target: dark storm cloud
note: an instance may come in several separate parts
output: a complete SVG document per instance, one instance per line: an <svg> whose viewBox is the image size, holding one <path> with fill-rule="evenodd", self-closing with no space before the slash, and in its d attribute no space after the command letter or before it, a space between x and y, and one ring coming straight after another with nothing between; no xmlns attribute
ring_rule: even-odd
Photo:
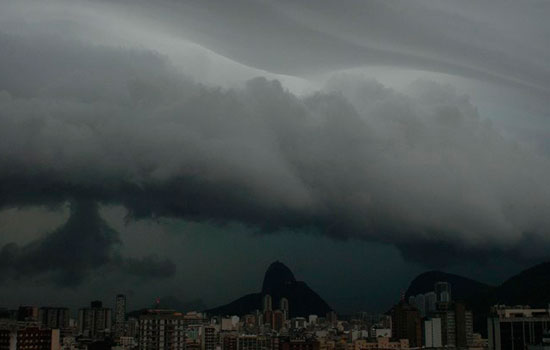
<svg viewBox="0 0 550 350"><path fill-rule="evenodd" d="M155 256L148 256L143 258L128 258L123 261L125 272L145 278L165 278L172 277L176 271L176 266L170 259L162 259L162 260Z"/></svg>
<svg viewBox="0 0 550 350"><path fill-rule="evenodd" d="M3 278L9 277L17 279L30 277L45 273L50 273L54 282L61 286L76 286L91 273L102 267L116 268L135 276L146 278L160 278L172 276L175 272L175 265L169 260L160 260L154 256L149 256L142 258L124 258L117 251L117 247L120 243L117 233L108 226L99 215L97 202L85 200L81 200L71 203L71 214L68 220L63 226L24 246L19 246L14 243L5 244L0 250L0 268Z"/></svg>
<svg viewBox="0 0 550 350"><path fill-rule="evenodd" d="M550 160L508 139L480 115L467 97L456 93L451 87L427 81L417 81L404 92L393 91L375 81L340 75L330 81L325 90L302 98L285 90L279 82L258 78L231 89L205 87L182 76L165 57L147 50L109 47L26 28L1 34L0 75L0 207L78 203L66 225L41 239L24 246L6 245L0 255L0 268L20 276L51 272L60 284L74 284L95 270L114 267L146 278L172 276L175 266L169 261L151 256L138 260L117 255L118 235L97 215L97 204L120 204L128 209L130 219L173 217L224 224L238 221L271 233L280 229L313 230L337 238L355 238L395 244L408 259L428 263L438 259L450 260L457 255L479 258L486 254L507 254L519 259L547 257L547 252L531 246L548 246L550 197ZM171 11L178 16L187 13L201 40L222 50L235 49L244 62L266 62L266 67L284 71L290 67L334 67L336 61L345 66L371 60L449 72L467 64L469 75L480 75L542 93L548 88L547 71L533 72L538 66L523 56L517 59L522 69L510 73L506 68L514 59L505 56L493 66L469 56L451 64L449 59L434 59L446 40L422 25L410 38L412 47L432 47L435 54L416 60L388 27L377 22L373 13L387 13L381 18L393 18L396 8L373 1L365 13L375 24L368 22L356 35L380 28L382 37L402 48L394 54L376 47L363 55L364 45L325 35L327 31L303 31L289 14L294 5L281 1L271 2L270 12L261 15L265 2L241 1L231 2L204 2L214 7L210 14L224 23L211 29L200 27L203 2L181 2L189 12ZM253 30L235 14L259 14L264 31ZM342 14L328 2L319 2L326 13ZM444 54L453 56L457 49L470 55L469 47L457 46ZM417 25L406 20L397 32L411 30ZM348 2L350 13L357 13L360 2ZM87 244L96 248L79 255ZM490 62L498 53L486 51ZM307 41L313 43L305 50L299 48ZM311 12L304 10L304 22Z"/></svg>
<svg viewBox="0 0 550 350"><path fill-rule="evenodd" d="M440 269L463 265L466 263L466 259L470 262L490 264L491 259L503 263L510 263L510 262L531 264L539 262L541 258L548 258L548 249L550 249L550 243L546 237L536 233L528 232L524 232L520 239L506 249L496 246L470 247L467 242L451 242L437 239L429 240L421 240L409 241L396 244L402 255L405 260L414 262L418 262L424 265ZM433 236L437 237L441 232L433 232Z"/></svg>

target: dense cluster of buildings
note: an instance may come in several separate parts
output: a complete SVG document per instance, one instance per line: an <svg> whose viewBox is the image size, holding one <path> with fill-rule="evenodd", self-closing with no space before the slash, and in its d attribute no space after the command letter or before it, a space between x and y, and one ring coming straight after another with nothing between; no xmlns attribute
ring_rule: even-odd
<svg viewBox="0 0 550 350"><path fill-rule="evenodd" d="M474 337L473 326L473 313L462 303L451 299L451 285L446 282L437 282L434 287L434 291L409 297L408 304L403 300L392 309L396 336L400 338L407 338L413 347L440 348L444 347L451 348L483 348L483 344L479 340L480 336Z"/></svg>
<svg viewBox="0 0 550 350"><path fill-rule="evenodd" d="M275 303L270 295L263 295L262 310L253 310L243 316L217 315L208 315L198 312L182 312L157 308L146 310L132 317L127 317L125 295L117 295L113 308L105 307L100 301L92 301L90 306L79 309L77 314L73 315L68 308L20 306L18 310L0 310L0 350L407 350L424 348L431 349L550 350L550 309L531 309L527 307L510 308L503 306L494 307L488 321L488 339L482 339L480 335L473 332L473 314L464 304L453 300L449 283L436 283L433 292L417 295L406 300L402 298L388 313L379 315L364 313L338 318L334 311L324 315L310 315L306 317L290 317L292 306L286 298L279 298Z"/></svg>

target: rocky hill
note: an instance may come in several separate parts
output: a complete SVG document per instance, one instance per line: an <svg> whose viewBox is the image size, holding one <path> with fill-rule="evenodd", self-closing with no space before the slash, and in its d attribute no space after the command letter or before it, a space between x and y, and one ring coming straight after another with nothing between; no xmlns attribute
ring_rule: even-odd
<svg viewBox="0 0 550 350"><path fill-rule="evenodd" d="M211 315L237 315L241 316L252 311L262 309L262 299L264 295L268 294L272 296L273 308L277 309L281 298L284 297L288 299L289 303L289 312L291 317L301 316L306 317L311 314L316 314L322 317L331 310L330 306L314 291L304 282L296 280L291 270L282 263L277 261L271 264L268 268L265 274L261 291L243 296L228 304L217 307L205 311Z"/></svg>

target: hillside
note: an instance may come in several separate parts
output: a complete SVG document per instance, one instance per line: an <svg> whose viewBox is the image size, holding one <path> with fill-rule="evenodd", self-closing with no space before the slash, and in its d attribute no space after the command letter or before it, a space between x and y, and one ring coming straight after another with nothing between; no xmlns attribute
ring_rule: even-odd
<svg viewBox="0 0 550 350"><path fill-rule="evenodd" d="M492 286L461 276L440 271L431 271L420 274L410 284L406 293L407 298L412 295L433 291L434 284L439 281L449 282L451 286L451 292L454 300L462 300L471 308L474 314L474 330L486 335L486 319L489 314L491 306L498 304L515 305L529 305L533 307L546 307L550 301L549 289L550 291L550 262L545 262L527 269L511 277L498 286Z"/></svg>

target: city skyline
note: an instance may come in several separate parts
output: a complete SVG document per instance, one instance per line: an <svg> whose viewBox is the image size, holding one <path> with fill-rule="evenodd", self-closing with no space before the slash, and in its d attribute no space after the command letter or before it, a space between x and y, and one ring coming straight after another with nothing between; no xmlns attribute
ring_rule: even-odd
<svg viewBox="0 0 550 350"><path fill-rule="evenodd" d="M434 293L434 300L425 299L425 304L412 296L407 300L404 296L385 314L357 312L352 315L339 315L333 310L313 309L298 311L301 296L294 295L292 287L279 296L276 288L295 282L292 272L278 261L270 265L265 277L262 294L250 308L239 308L237 314L219 312L211 310L204 313L195 311L183 312L161 306L158 300L151 308L125 313L126 295L116 294L114 310L96 300L79 310L77 319L72 318L69 309L65 307L20 306L15 310L0 309L0 346L7 349L62 350L91 349L132 350L152 350L163 348L182 350L200 349L211 350L258 350L262 349L289 350L336 350L343 346L363 350L385 350L434 349L451 348L477 350L509 350L519 346L540 347L549 342L547 322L550 318L550 308L532 308L527 305L507 306L503 304L493 306L483 315L481 324L474 316L470 303L455 299L451 283L437 279L423 290L426 296ZM457 285L456 294L464 293L463 286Z"/></svg>
<svg viewBox="0 0 550 350"><path fill-rule="evenodd" d="M23 302L65 304L74 309L89 301L121 293L129 297L126 309L147 306L153 299L168 297L213 308L260 289L265 269L274 261L283 261L333 308L345 313L357 310L387 311L415 277L436 269L480 281L493 291L487 301L510 295L501 284L520 272L550 260L550 50L550 3L538 0L494 5L478 1L330 0L156 0L50 0L46 4L32 0L0 1L0 303L13 308Z"/></svg>
<svg viewBox="0 0 550 350"><path fill-rule="evenodd" d="M373 313L358 311L346 315L332 310L305 282L296 280L292 271L280 261L274 261L265 272L261 293L244 296L227 305L203 311L195 311L190 307L169 306L159 299L151 306L143 309L126 312L127 298L125 294L115 294L113 308L97 299L78 309L76 318L69 308L62 306L19 305L16 309L0 308L0 348L8 350L269 350L399 350L432 349L508 350L524 347L531 349L545 348L550 340L550 305L547 294L541 295L539 288L544 289L550 282L541 280L541 272L547 280L550 263L540 264L512 277L496 289L461 276L432 271L418 276L395 304L386 313Z"/></svg>

